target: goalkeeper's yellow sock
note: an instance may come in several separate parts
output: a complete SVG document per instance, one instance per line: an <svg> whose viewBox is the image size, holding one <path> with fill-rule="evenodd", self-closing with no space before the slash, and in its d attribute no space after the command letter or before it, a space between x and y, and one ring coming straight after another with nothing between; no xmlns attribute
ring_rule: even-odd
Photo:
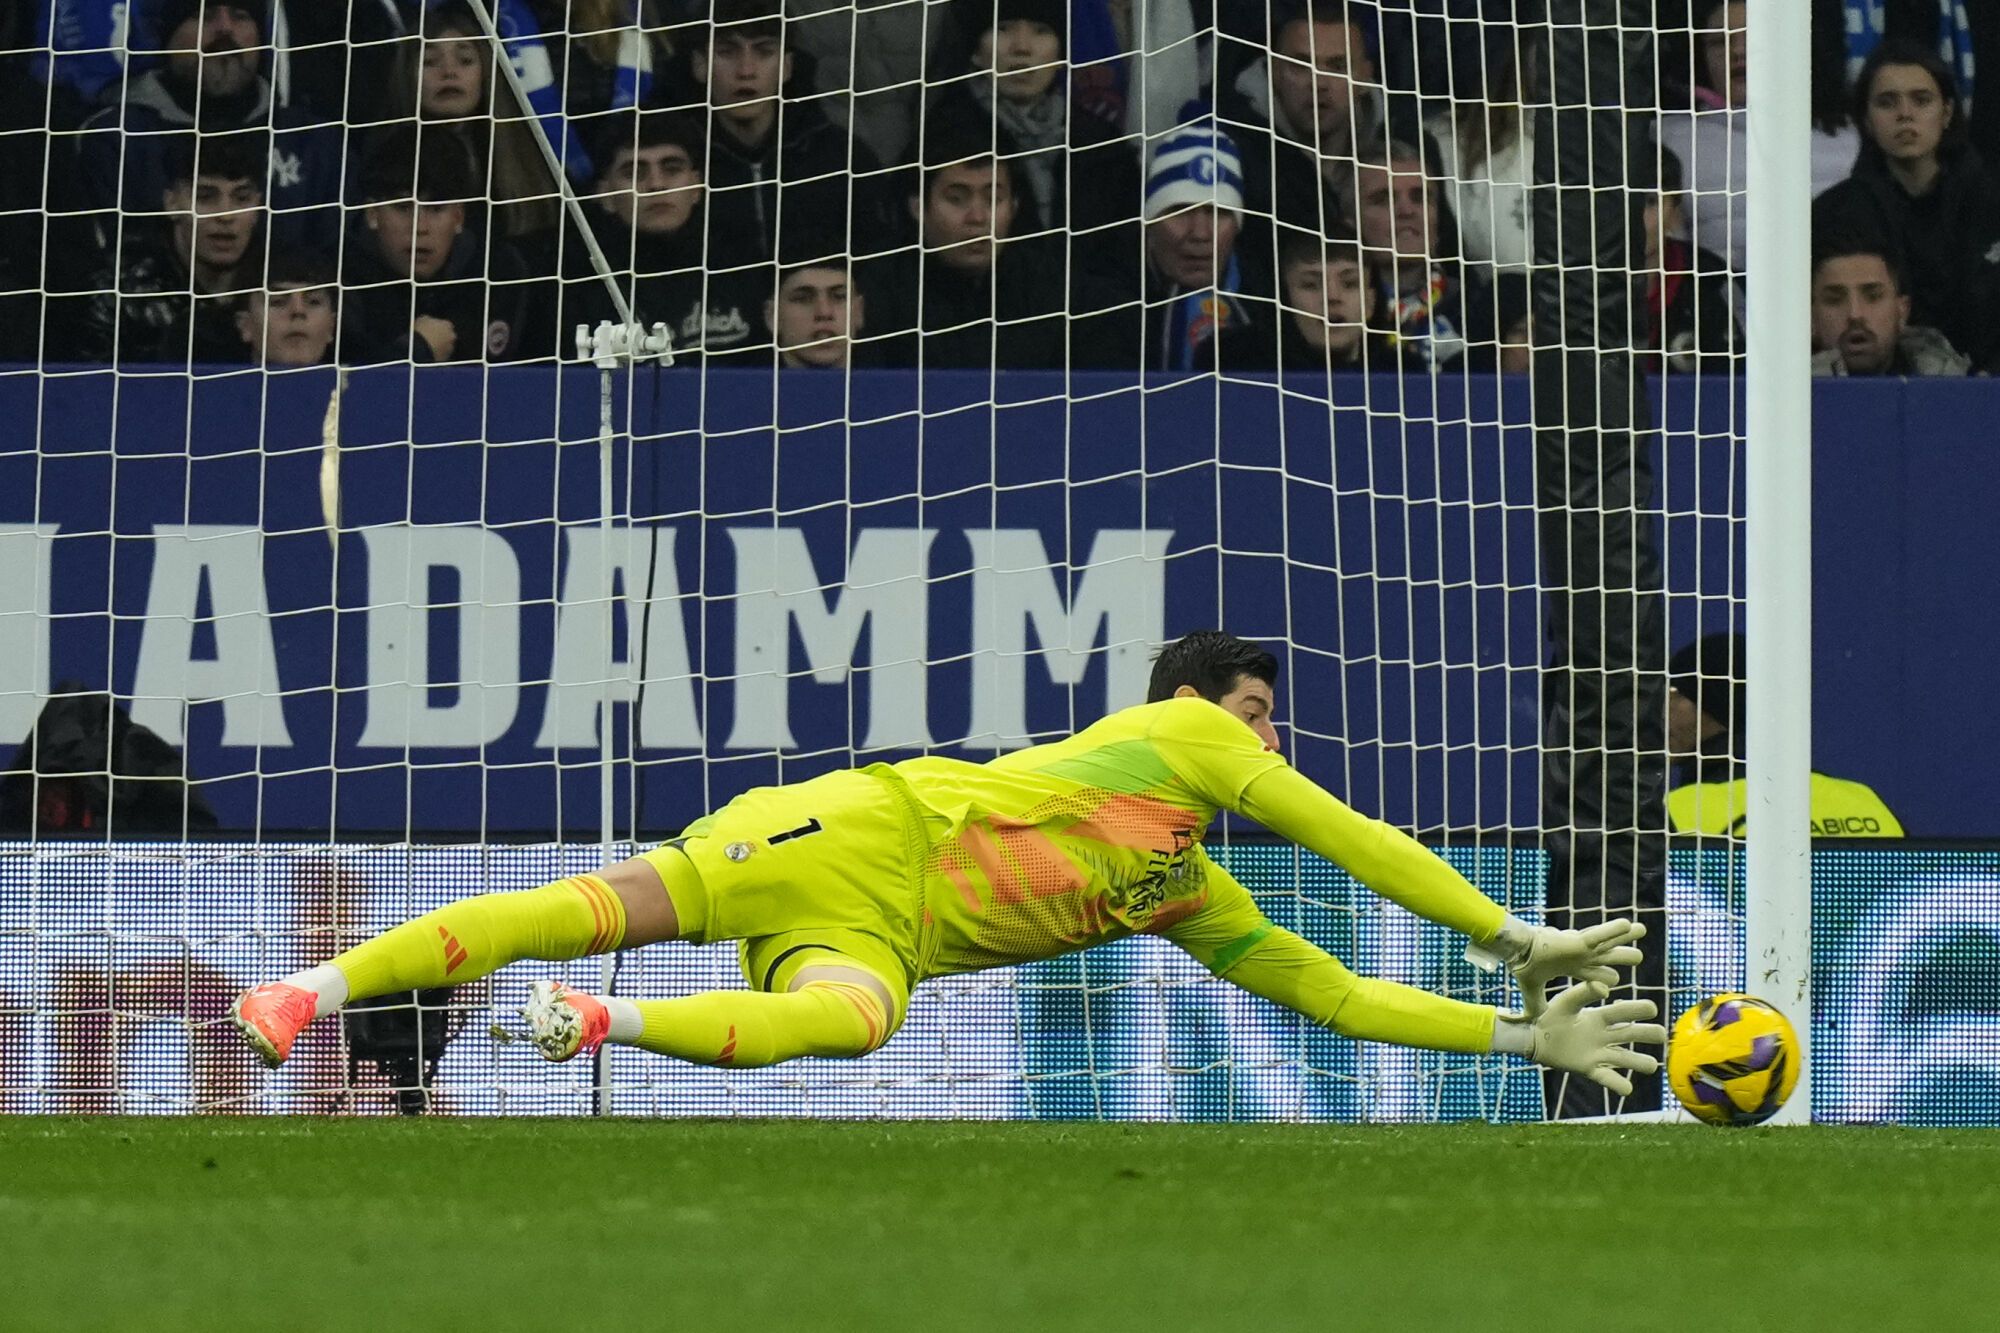
<svg viewBox="0 0 2000 1333"><path fill-rule="evenodd" d="M315 992L321 1016L347 1002L390 993L463 983L485 975L521 958L564 960L615 950L625 935L624 905L605 880L583 874L527 891L484 894L447 905L394 928L287 981Z"/></svg>
<svg viewBox="0 0 2000 1333"><path fill-rule="evenodd" d="M715 991L671 1000L637 1001L605 1000L612 1016L608 1039L696 1063L733 1068L761 1067L803 1056L850 1057L864 1055L880 1046L890 1034L890 1023L881 998L865 985L834 981L814 981L792 992ZM637 1031L633 1032L632 1011L636 1011Z"/></svg>

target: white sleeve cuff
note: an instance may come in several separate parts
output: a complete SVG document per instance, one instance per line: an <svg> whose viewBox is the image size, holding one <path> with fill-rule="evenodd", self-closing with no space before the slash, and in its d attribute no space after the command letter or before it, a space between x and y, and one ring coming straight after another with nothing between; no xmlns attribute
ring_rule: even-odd
<svg viewBox="0 0 2000 1333"><path fill-rule="evenodd" d="M1495 971L1526 956L1536 927L1509 914L1493 938L1484 944L1468 943L1464 957L1483 971Z"/></svg>
<svg viewBox="0 0 2000 1333"><path fill-rule="evenodd" d="M1534 1031L1530 1023L1502 1015L1496 1019L1491 1049L1492 1053L1532 1056Z"/></svg>

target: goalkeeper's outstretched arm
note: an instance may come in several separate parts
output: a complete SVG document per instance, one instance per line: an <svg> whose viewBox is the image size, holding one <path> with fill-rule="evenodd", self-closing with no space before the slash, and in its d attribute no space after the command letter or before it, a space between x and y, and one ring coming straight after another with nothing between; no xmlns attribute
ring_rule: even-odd
<svg viewBox="0 0 2000 1333"><path fill-rule="evenodd" d="M1663 1045L1667 1036L1650 1001L1630 1000L1589 1007L1608 993L1602 983L1584 980L1532 1014L1510 1013L1445 997L1395 982L1358 977L1333 956L1293 932L1269 923L1235 879L1211 864L1212 889L1208 906L1173 927L1167 934L1216 974L1245 989L1300 1013L1317 1024L1358 1039L1452 1052L1520 1054L1548 1067L1579 1074L1622 1096L1631 1093L1629 1072L1652 1073L1659 1065L1653 1056L1631 1049L1633 1044Z"/></svg>
<svg viewBox="0 0 2000 1333"><path fill-rule="evenodd" d="M1176 772L1193 790L1218 807L1241 813L1341 866L1374 891L1425 918L1466 934L1473 944L1467 956L1484 967L1508 966L1522 986L1524 1010L1532 1017L1542 1012L1549 983L1560 975L1609 986L1617 981L1616 967L1637 964L1643 928L1627 921L1606 922L1587 931L1557 931L1515 919L1410 835L1381 820L1361 815L1288 765L1242 716L1199 698L1175 699L1157 711L1152 739L1171 756Z"/></svg>
<svg viewBox="0 0 2000 1333"><path fill-rule="evenodd" d="M1160 716L1160 729L1192 787L1216 803L1329 860L1390 901L1471 939L1466 956L1482 967L1508 967L1519 981L1523 1008L1531 1019L1543 1011L1551 981L1564 976L1609 987L1618 981L1616 969L1638 964L1638 940L1647 930L1631 921L1607 921L1587 931L1556 931L1514 918L1408 833L1355 811L1273 753L1240 721L1197 700Z"/></svg>
<svg viewBox="0 0 2000 1333"><path fill-rule="evenodd" d="M1616 967L1636 965L1642 956L1635 942L1645 934L1643 925L1621 918L1578 931L1536 926L1511 916L1416 839L1384 821L1363 816L1290 767L1267 767L1245 786L1236 809L1276 832L1340 865L1367 887L1418 915L1466 934L1473 941L1466 956L1483 968L1508 967L1521 986L1524 1012L1532 1019L1543 1011L1550 982L1564 976L1609 987L1617 981Z"/></svg>

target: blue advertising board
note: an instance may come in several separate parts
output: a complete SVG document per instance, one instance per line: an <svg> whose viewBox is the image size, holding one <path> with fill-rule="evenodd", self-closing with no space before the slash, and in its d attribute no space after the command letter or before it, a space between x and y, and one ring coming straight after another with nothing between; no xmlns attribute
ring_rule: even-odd
<svg viewBox="0 0 2000 1333"><path fill-rule="evenodd" d="M25 737L49 688L70 680L129 699L134 716L176 743L226 828L313 832L596 830L601 720L609 700L616 828L671 830L749 786L930 748L977 757L1068 729L1143 695L1148 653L1160 639L1209 625L1284 644L1280 715L1300 767L1361 807L1410 827L1528 829L1537 826L1538 669L1544 655L1527 386L1509 381L1342 379L1331 401L1260 382L1037 374L813 375L642 370L618 383L609 535L600 529L599 381L594 370L405 368L354 373L338 413L338 531L322 518L323 430L334 372L155 377L99 371L0 374L0 752ZM1992 833L2000 722L1971 669L2000 651L1986 580L2000 564L2000 530L1973 512L2000 479L1982 430L1989 385L1821 385L1816 759L1821 769L1874 782L1914 832ZM1672 641L1729 624L1743 590L1740 384L1679 380L1661 406L1660 477Z"/></svg>

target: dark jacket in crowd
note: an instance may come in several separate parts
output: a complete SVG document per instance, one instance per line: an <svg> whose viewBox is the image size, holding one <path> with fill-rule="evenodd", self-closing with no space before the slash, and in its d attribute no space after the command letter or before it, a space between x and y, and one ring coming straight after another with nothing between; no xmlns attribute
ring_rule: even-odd
<svg viewBox="0 0 2000 1333"><path fill-rule="evenodd" d="M1242 160L1245 204L1250 218L1273 218L1283 225L1329 235L1340 235L1344 227L1336 173L1353 170L1356 148L1327 145L1325 161L1303 141L1314 132L1308 126L1298 138L1288 136L1262 101L1246 96L1244 82L1218 87L1218 124L1237 146ZM1416 105L1410 99L1384 99L1378 91L1355 86L1354 145L1378 151L1392 138L1423 150L1425 162L1435 165L1439 158ZM1244 76L1254 83L1265 77L1261 60Z"/></svg>
<svg viewBox="0 0 2000 1333"><path fill-rule="evenodd" d="M1198 369L1218 369L1226 373L1275 372L1294 377L1343 372L1397 371L1402 364L1400 353L1388 335L1378 330L1365 331L1350 350L1329 354L1307 342L1291 311L1259 302L1258 315L1267 315L1259 324L1238 331L1238 336L1223 342L1209 341L1198 358Z"/></svg>
<svg viewBox="0 0 2000 1333"><path fill-rule="evenodd" d="M99 211L93 222L100 248L108 250L116 246L117 208L129 214L159 214L177 144L184 148L187 135L270 129L271 168L266 201L271 210L273 237L285 247L331 253L339 234L343 127L337 123L272 108L270 84L260 77L249 96L237 99L202 98L199 125L192 104L192 94L178 87L163 68L130 79L121 98L86 119L77 140L76 168L72 178L51 183L65 207Z"/></svg>
<svg viewBox="0 0 2000 1333"><path fill-rule="evenodd" d="M1144 188L1136 146L1093 116L1077 113L1063 103L1061 92L1051 91L1040 104L1045 114L1040 124L999 102L975 79L961 80L931 104L924 121L929 133L968 137L995 125L995 105L1001 106L998 141L1013 164L1013 178L1022 193L1012 231L1016 237L1067 232L1078 268L1083 271L1137 252Z"/></svg>
<svg viewBox="0 0 2000 1333"><path fill-rule="evenodd" d="M63 336L45 347L48 360L191 365L243 362L245 349L234 323L241 291L204 295L193 294L190 273L168 240L149 237L126 244L124 264L104 267L90 282L87 293L52 298L50 310L64 312L55 321ZM264 263L254 243L239 266L242 286L255 285Z"/></svg>
<svg viewBox="0 0 2000 1333"><path fill-rule="evenodd" d="M1016 240L1000 244L993 269L979 274L945 264L937 256L905 251L871 262L861 276L867 303L866 333L871 339L861 345L861 357L866 363L899 367L954 368L1054 369L1064 366L1064 263L1060 237Z"/></svg>
<svg viewBox="0 0 2000 1333"><path fill-rule="evenodd" d="M1991 367L2000 356L2000 185L1973 148L1962 146L1948 158L1932 190L1922 197L1909 196L1890 174L1880 149L1866 142L1852 177L1822 194L1814 206L1814 235L1819 246L1857 244L1903 258L1913 323L1934 327L1979 367Z"/></svg>
<svg viewBox="0 0 2000 1333"><path fill-rule="evenodd" d="M884 188L873 153L830 120L813 104L787 104L767 142L754 149L745 148L724 129L720 117L711 117L705 197L711 221L710 262L728 264L775 258L781 214L787 225L800 222L844 240L851 233L859 253L882 216L878 203Z"/></svg>
<svg viewBox="0 0 2000 1333"><path fill-rule="evenodd" d="M1735 368L1733 357L1740 340L1737 316L1737 289L1723 257L1671 237L1664 242L1661 270L1649 278L1645 308L1651 316L1644 348L1654 354L1646 359L1651 370L1672 373L1731 373Z"/></svg>
<svg viewBox="0 0 2000 1333"><path fill-rule="evenodd" d="M1085 275L1079 285L1075 317L1071 325L1072 364L1078 368L1118 370L1193 370L1217 364L1268 363L1274 355L1273 304L1263 283L1251 281L1198 290L1182 288L1158 272L1149 258L1137 283L1109 272Z"/></svg>
<svg viewBox="0 0 2000 1333"><path fill-rule="evenodd" d="M697 358L739 350L764 339L761 310L773 277L771 267L761 264L704 271L704 209L698 206L678 232L665 236L637 233L601 207L587 209L596 237L637 322L646 327L663 322L673 334L676 362L687 365ZM587 250L573 234L563 248L562 288L553 342L562 358L574 357L575 326L620 319ZM554 245L552 236L540 245L545 252Z"/></svg>
<svg viewBox="0 0 2000 1333"><path fill-rule="evenodd" d="M1245 202L1251 216L1274 218L1283 225L1333 236L1342 229L1340 200L1322 172L1313 152L1260 124L1225 120L1222 127L1239 148L1243 167Z"/></svg>
<svg viewBox="0 0 2000 1333"><path fill-rule="evenodd" d="M358 226L351 240L343 276L340 359L348 364L411 360L424 364L436 359L427 340L412 333L417 316L441 318L452 324L455 335L449 361L510 361L549 355L554 350L540 341L549 324L538 308L542 285L531 280L529 269L512 245L468 230L460 234L438 275L418 282L397 274L382 261L370 234Z"/></svg>

